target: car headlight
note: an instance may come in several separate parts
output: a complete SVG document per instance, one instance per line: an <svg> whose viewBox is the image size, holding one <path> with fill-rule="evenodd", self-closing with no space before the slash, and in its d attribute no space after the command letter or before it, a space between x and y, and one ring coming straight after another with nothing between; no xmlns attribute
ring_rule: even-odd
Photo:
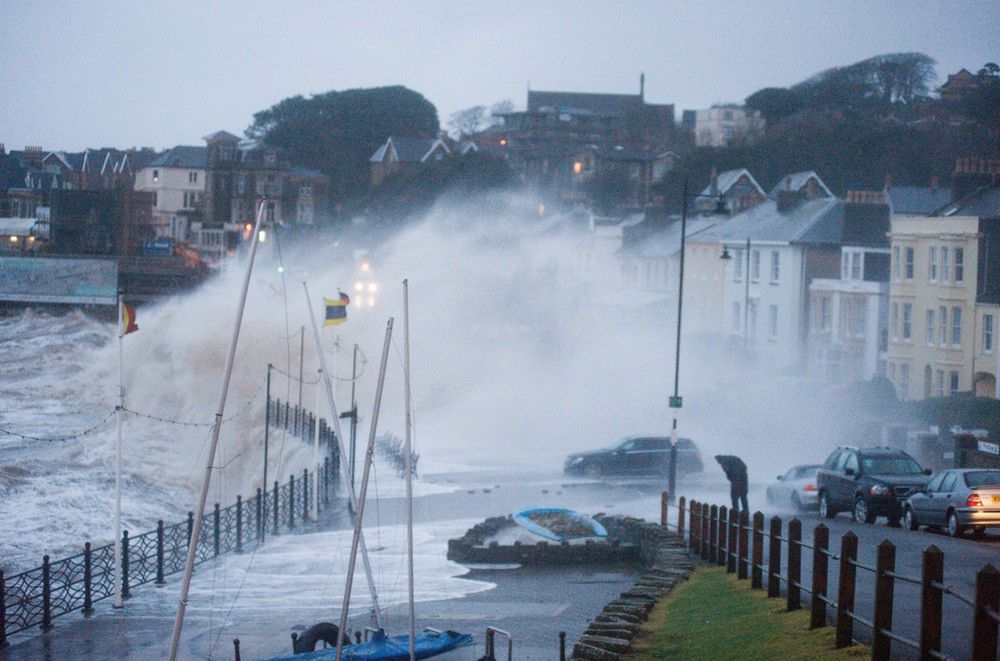
<svg viewBox="0 0 1000 661"><path fill-rule="evenodd" d="M875 485L871 487L870 492L872 496L878 496L889 495L892 493L890 488L887 486L879 485Z"/></svg>

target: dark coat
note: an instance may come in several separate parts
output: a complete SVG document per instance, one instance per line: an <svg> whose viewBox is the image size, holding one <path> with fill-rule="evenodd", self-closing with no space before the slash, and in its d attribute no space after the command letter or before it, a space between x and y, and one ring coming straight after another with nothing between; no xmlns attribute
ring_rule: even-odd
<svg viewBox="0 0 1000 661"><path fill-rule="evenodd" d="M748 492L748 479L747 468L745 464L740 458L730 455L716 455L715 458L723 469L727 478L730 482L733 493L740 495L746 495Z"/></svg>

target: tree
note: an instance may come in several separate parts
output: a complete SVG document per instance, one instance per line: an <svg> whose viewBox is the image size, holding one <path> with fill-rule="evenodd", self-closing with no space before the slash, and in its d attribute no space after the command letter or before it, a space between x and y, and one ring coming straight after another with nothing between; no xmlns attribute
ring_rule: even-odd
<svg viewBox="0 0 1000 661"><path fill-rule="evenodd" d="M507 99L495 103L491 105L489 113L492 124L496 124L502 122L502 115L513 112L515 107L513 101Z"/></svg>
<svg viewBox="0 0 1000 661"><path fill-rule="evenodd" d="M437 112L434 106L418 93L401 86L326 92L309 97L296 96L285 99L268 109L256 113L246 135L282 150L285 157L294 163L314 168L331 177L331 194L341 199L354 197L367 188L370 155L390 137L435 136L439 130Z"/></svg>
<svg viewBox="0 0 1000 661"><path fill-rule="evenodd" d="M992 131L995 135L1000 133L1000 66L992 62L986 64L977 74L978 87L971 92L966 102L968 115Z"/></svg>
<svg viewBox="0 0 1000 661"><path fill-rule="evenodd" d="M452 113L449 119L448 125L452 130L452 134L457 138L464 138L475 134L488 126L488 118L485 106L479 105Z"/></svg>
<svg viewBox="0 0 1000 661"><path fill-rule="evenodd" d="M789 89L772 87L759 90L745 99L745 105L749 108L760 112L768 127L784 118L792 115L802 108L802 102L796 93Z"/></svg>

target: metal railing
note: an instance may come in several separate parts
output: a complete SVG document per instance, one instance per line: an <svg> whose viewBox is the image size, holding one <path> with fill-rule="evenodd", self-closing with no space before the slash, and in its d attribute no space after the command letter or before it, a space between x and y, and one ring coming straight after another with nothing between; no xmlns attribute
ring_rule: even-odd
<svg viewBox="0 0 1000 661"><path fill-rule="evenodd" d="M812 544L803 540L801 522L793 517L786 526L780 517L772 516L765 532L765 518L761 512L729 511L726 507L678 499L676 524L670 524L668 498L665 492L661 502L661 525L676 531L687 540L690 553L709 563L726 567L727 573L736 573L739 579L750 578L752 588L767 589L768 597L779 598L784 584L788 611L802 609L802 593L810 596L810 627L826 627L828 606L835 614L835 647L842 648L853 644L855 622L872 630L871 659L880 661L890 659L892 641L917 650L921 659L952 659L942 652L943 605L945 594L970 608L973 621L971 657L974 661L996 661L1000 620L1000 572L989 563L977 572L974 597L965 595L944 583L944 553L933 544L923 551L921 576L907 576L896 571L896 546L884 539L876 548L874 565L859 561L857 536L850 530L841 536L840 554L830 549L829 527L821 523L814 528ZM893 628L895 585L897 581L918 586L920 590L920 625L917 637L908 637ZM870 620L856 611L857 570L871 573L876 581ZM802 550L812 553L811 579L807 585L802 578ZM831 561L839 563L835 600L829 594L829 565ZM783 547L788 550L785 574L781 572ZM768 539L766 564L764 560L764 537Z"/></svg>
<svg viewBox="0 0 1000 661"><path fill-rule="evenodd" d="M113 543L95 547L87 541L81 553L53 561L45 554L41 566L9 576L0 571L0 648L6 645L8 636L38 626L45 632L53 627L52 619L70 612L92 614L94 603L115 595L114 570L115 556ZM305 470L297 478L293 473L283 485L276 480L266 493L259 488L249 500L237 495L235 503L223 509L218 502L207 514L196 550L196 566L226 553L239 552L261 545L268 536L290 531L319 514L313 511L313 491L316 487L315 473ZM185 521L169 524L159 520L155 529L135 536L122 532L122 598L129 598L133 587L151 583L163 585L166 577L183 571L193 526L194 512L188 512ZM309 412L274 400L268 404L272 409L271 424L305 440L312 440L314 425L319 424L321 446L325 456L318 475L319 510L324 510L337 483L339 457L332 428Z"/></svg>

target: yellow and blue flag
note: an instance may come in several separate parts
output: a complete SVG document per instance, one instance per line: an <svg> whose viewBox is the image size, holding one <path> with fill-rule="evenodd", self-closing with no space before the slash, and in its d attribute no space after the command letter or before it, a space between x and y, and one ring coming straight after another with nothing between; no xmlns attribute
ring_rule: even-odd
<svg viewBox="0 0 1000 661"><path fill-rule="evenodd" d="M328 326L337 325L343 323L347 320L347 312L346 308L350 301L347 293L339 292L339 299L334 299L324 298L325 310L325 315L324 326Z"/></svg>

